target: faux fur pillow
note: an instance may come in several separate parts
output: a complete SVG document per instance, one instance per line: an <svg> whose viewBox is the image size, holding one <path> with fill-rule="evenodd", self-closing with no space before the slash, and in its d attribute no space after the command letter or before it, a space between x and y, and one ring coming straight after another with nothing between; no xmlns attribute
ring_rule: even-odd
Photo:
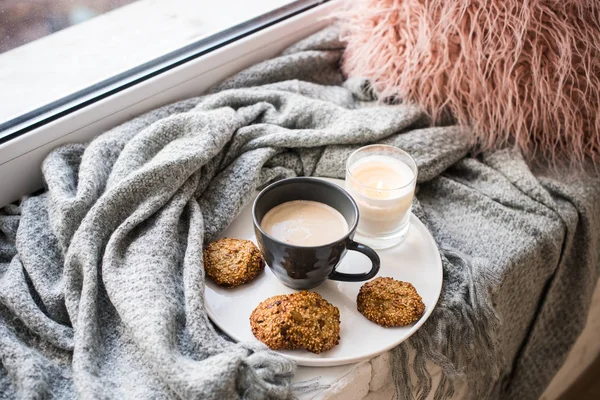
<svg viewBox="0 0 600 400"><path fill-rule="evenodd" d="M457 119L459 123L471 126L476 139L484 149L500 145L517 144L530 158L541 154L554 161L567 157L573 165L581 165L586 156L600 161L600 0L354 0L349 11L342 16L342 33L347 45L343 66L348 75L369 78L381 98L394 97L418 103L430 113L435 123L448 114Z"/></svg>

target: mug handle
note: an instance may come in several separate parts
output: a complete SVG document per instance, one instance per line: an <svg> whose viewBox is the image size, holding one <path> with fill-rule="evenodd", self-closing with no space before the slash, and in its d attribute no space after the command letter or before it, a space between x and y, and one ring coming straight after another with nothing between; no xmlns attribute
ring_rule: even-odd
<svg viewBox="0 0 600 400"><path fill-rule="evenodd" d="M357 251L366 255L371 260L372 266L371 271L364 273L359 273L353 274L334 271L330 274L328 278L333 280L349 282L359 282L368 280L376 276L380 268L380 259L377 253L372 248L352 240L349 240L347 247L348 250Z"/></svg>

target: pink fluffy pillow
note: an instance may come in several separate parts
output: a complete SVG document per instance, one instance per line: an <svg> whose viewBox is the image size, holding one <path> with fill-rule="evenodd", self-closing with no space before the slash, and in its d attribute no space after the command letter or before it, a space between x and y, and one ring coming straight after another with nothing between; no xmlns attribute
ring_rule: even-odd
<svg viewBox="0 0 600 400"><path fill-rule="evenodd" d="M347 75L369 78L380 99L392 96L419 104L429 112L434 123L449 114L460 123L471 127L475 138L484 149L502 145L517 144L530 159L540 154L553 161L567 157L573 165L581 165L587 156L598 162L600 157L600 3L595 0L356 0L341 19L342 37L348 43L342 66Z"/></svg>

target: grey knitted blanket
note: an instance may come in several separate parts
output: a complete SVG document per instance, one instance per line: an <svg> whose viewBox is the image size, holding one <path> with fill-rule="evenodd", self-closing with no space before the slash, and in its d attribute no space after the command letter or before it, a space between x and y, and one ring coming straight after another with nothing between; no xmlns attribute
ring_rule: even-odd
<svg viewBox="0 0 600 400"><path fill-rule="evenodd" d="M476 397L536 399L557 370L583 326L591 295L600 271L600 179L583 176L554 176L542 171L532 172L516 150L502 150L473 157L462 130L452 126L428 128L424 113L411 105L378 105L360 82L345 81L337 66L344 48L331 28L292 46L281 56L241 72L206 95L160 108L104 133L90 143L66 145L49 154L42 166L47 189L0 211L0 398L159 398L254 399L290 397L293 363L260 345L232 342L216 331L207 318L203 300L202 246L225 228L257 188L276 179L299 175L343 177L345 157L358 146L378 142L399 146L414 155L420 170L415 214L425 222L438 242L444 263L443 295L429 320L410 341L394 350L395 376L400 398L422 397L434 389L440 399L452 395L455 380L465 379ZM425 363L428 359L443 367L442 384L433 389ZM416 359L408 361L408 345L416 348Z"/></svg>

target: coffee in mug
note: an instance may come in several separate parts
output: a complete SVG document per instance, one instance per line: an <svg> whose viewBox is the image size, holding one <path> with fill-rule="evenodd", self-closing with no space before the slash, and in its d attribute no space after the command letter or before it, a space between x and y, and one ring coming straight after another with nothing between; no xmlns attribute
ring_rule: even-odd
<svg viewBox="0 0 600 400"><path fill-rule="evenodd" d="M261 226L265 232L276 239L286 243L298 246L315 246L329 244L343 237L349 231L348 224L342 214L332 207L320 202L305 200L293 200L279 205L268 211L262 220Z"/></svg>
<svg viewBox="0 0 600 400"><path fill-rule="evenodd" d="M253 221L257 241L267 264L273 273L283 284L294 289L311 289L328 279L355 282L369 280L378 273L380 265L379 257L374 250L353 240L359 218L359 212L355 201L343 188L320 179L304 177L281 180L263 189L256 199L253 206ZM370 271L362 273L346 273L335 271L348 250L358 251L366 255L371 261Z"/></svg>

